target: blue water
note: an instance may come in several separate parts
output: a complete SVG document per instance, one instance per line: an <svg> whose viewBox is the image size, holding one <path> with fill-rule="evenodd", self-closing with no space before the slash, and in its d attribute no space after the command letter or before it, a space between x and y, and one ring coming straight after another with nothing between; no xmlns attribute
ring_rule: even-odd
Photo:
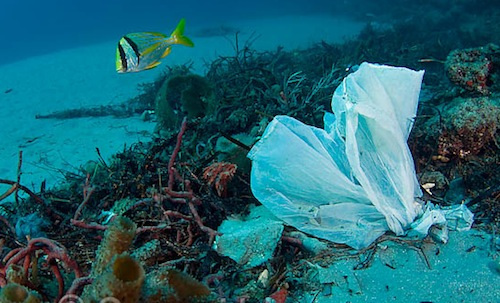
<svg viewBox="0 0 500 303"><path fill-rule="evenodd" d="M160 31L168 31L181 17L185 17L191 26L229 23L238 20L279 17L289 15L304 15L315 14L340 15L364 21L391 22L395 19L411 19L416 10L428 10L430 14L445 15L457 7L452 3L458 3L464 14L473 14L478 10L488 9L492 6L498 6L498 0L477 1L427 0L412 1L406 0L380 0L376 1L366 0L283 0L275 1L255 0L245 3L241 1L221 0L208 1L204 0L165 1L153 0L136 1L130 0L82 1L50 0L46 1L28 0L21 1L5 0L0 4L0 65L31 56L78 46L117 39L128 32L149 30Z"/></svg>
<svg viewBox="0 0 500 303"><path fill-rule="evenodd" d="M247 5L242 5L240 1L219 0L215 1L190 0L178 1L152 1L113 0L71 1L59 0L39 1L33 0L17 1L10 0L1 2L0 13L0 36L2 41L0 51L0 64L18 60L26 57L67 48L116 39L128 32L150 30L160 31L164 30L169 31L171 26L181 17L185 17L191 26L206 24L214 24L244 19L287 15L291 14L332 13L343 11L329 1L292 0L286 1L252 1Z"/></svg>

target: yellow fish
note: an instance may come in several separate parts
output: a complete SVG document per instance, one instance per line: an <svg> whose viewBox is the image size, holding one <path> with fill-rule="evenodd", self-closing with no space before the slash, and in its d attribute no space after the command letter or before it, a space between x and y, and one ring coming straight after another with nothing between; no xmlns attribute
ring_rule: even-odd
<svg viewBox="0 0 500 303"><path fill-rule="evenodd" d="M147 32L131 33L124 36L119 40L116 52L116 69L118 73L137 72L153 68L161 64L160 60L168 55L171 51L172 45L178 44L186 46L193 47L194 43L188 38L183 35L185 26L185 19L181 19L177 26L170 36L164 34L155 32Z"/></svg>

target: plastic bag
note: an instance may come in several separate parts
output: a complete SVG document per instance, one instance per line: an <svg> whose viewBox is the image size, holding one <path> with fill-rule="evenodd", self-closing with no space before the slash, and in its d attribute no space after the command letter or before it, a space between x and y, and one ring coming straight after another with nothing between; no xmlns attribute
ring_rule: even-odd
<svg viewBox="0 0 500 303"><path fill-rule="evenodd" d="M387 230L391 230L398 235L402 235L422 209L422 205L414 200L421 195L414 168L413 159L406 143L416 112L423 72L402 68L363 63L356 72L347 76L335 92L332 99L333 114L325 113L325 128L321 129L306 125L295 119L285 116L277 116L269 124L260 140L253 147L247 156L252 160L251 189L256 198L276 216L299 230L329 241L346 244L357 249L366 247Z"/></svg>

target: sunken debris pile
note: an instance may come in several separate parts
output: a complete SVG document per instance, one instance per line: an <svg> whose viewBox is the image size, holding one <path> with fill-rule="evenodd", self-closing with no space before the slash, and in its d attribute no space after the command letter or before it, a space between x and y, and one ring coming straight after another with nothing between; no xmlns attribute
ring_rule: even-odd
<svg viewBox="0 0 500 303"><path fill-rule="evenodd" d="M280 48L273 51L259 52L251 48L251 41L241 46L236 35L234 56L221 57L212 62L206 75L193 75L187 66L168 69L155 83L143 86L144 93L128 103L134 112L155 109L159 124L155 135L151 142L139 142L114 155L110 160L99 158L86 164L77 172L68 173L67 182L57 188L33 193L15 181L0 180L13 188L1 197L13 203L2 203L0 211L2 229L0 247L0 285L15 289L14 293L36 296L45 301L52 301L67 294L79 294L99 298L97 288L105 294L110 293L100 281L106 276L121 275L123 265L137 269L123 278L138 281L148 290L160 284L166 292L153 294L161 303L163 293L180 299L170 302L188 302L201 299L208 303L221 299L260 302L271 293L277 301L317 286L295 278L303 275L299 261L313 256L289 235L283 238L268 265L243 271L234 261L220 256L211 248L218 227L225 218L246 213L251 205L257 203L249 190L249 163L244 156L274 115L286 114L312 125L321 126L324 112L329 110L331 93L345 75L364 60L427 70L419 113L410 142L421 182L431 183L429 199L443 205L465 202L474 209L479 223L499 225L500 189L495 181L500 179L498 61L494 51L485 56L489 60L487 80L475 78L481 89L469 89L467 79L458 79L457 66L469 66L453 49L470 47L469 42L452 39L460 33L449 31L442 34L440 40L408 33L414 29L437 24L407 21L383 30L368 26L358 38L336 45L321 42L308 49L290 52ZM98 250L104 230L111 228L110 222L124 222L124 229L132 230L125 249L109 250L102 272L95 272L96 261L103 255ZM347 247L329 244L333 253L322 261L357 256ZM201 297L190 299L183 291L191 286L197 288ZM478 70L463 74L468 77L485 71L479 63ZM17 191L27 191L29 199L18 198ZM37 220L20 220L31 213L37 214ZM18 232L18 221L28 225L24 232ZM358 268L369 266L370 260L364 259ZM441 61L449 55L446 66ZM454 42L443 45L443 40Z"/></svg>

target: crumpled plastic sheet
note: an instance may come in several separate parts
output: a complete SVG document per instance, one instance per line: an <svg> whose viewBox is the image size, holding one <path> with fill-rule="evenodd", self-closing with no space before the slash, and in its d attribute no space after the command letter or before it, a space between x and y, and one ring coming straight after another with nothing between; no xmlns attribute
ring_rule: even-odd
<svg viewBox="0 0 500 303"><path fill-rule="evenodd" d="M273 253L281 238L284 227L282 221L278 219L263 206L257 206L250 209L249 215L243 218L228 218L219 226L218 231L222 234L217 236L214 243L213 248L220 254L231 258L245 269L254 267L262 264L272 257Z"/></svg>
<svg viewBox="0 0 500 303"><path fill-rule="evenodd" d="M276 216L288 224L308 234L337 243L344 243L356 249L365 248L385 232L391 230L397 235L404 235L417 216L422 213L423 204L414 199L422 195L416 176L412 156L406 143L416 114L423 71L415 71L405 68L363 63L356 72L349 75L335 91L332 98L332 113L326 113L324 119L324 129L313 127L287 116L277 116L270 122L261 138L253 147L247 156L252 160L251 189L256 198Z"/></svg>

